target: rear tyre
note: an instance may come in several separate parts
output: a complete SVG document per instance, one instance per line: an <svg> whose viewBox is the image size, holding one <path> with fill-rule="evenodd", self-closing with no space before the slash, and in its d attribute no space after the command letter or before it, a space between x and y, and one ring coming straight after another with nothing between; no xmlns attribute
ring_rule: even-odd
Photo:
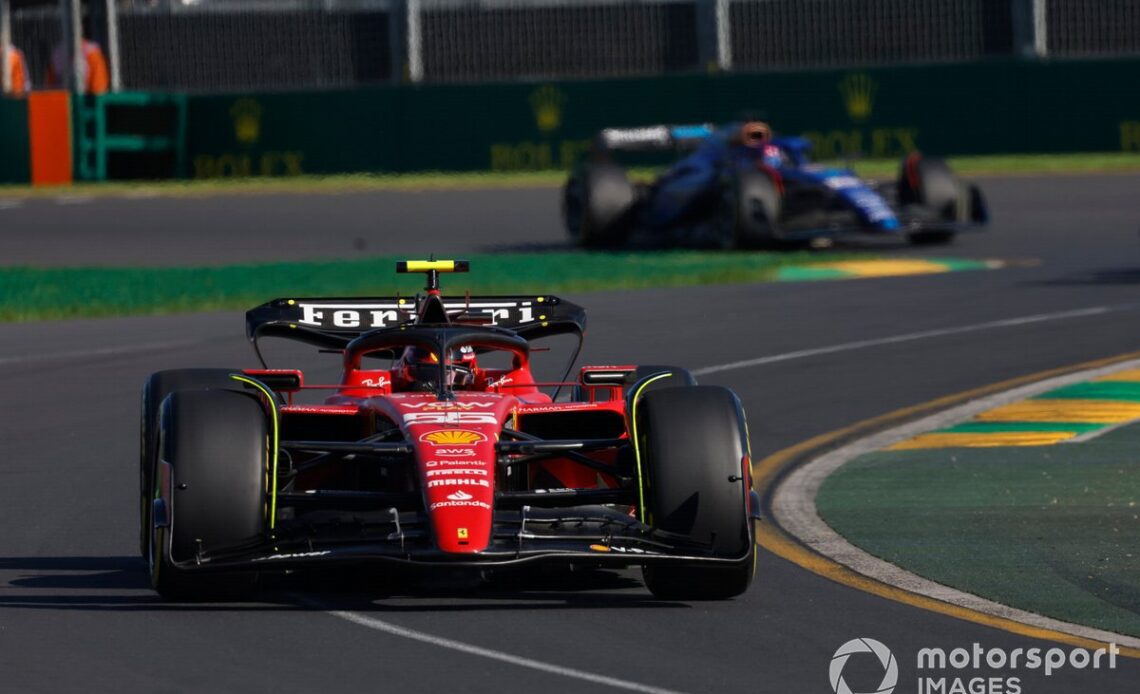
<svg viewBox="0 0 1140 694"><path fill-rule="evenodd" d="M153 374L146 380L141 397L139 478L140 482L140 555L145 560L149 558L152 504L155 495L154 474L157 457L158 426L159 408L165 398L172 393L183 390L226 389L236 385L229 375L241 372L237 370L199 368L160 371Z"/></svg>
<svg viewBox="0 0 1140 694"><path fill-rule="evenodd" d="M563 203L563 219L572 241L582 246L593 248L621 246L627 241L632 227L632 214L637 195L636 189L629 181L623 168L613 163L591 163L582 166L571 175L564 188Z"/></svg>
<svg viewBox="0 0 1140 694"><path fill-rule="evenodd" d="M752 524L748 512L750 473L745 469L748 447L742 407L734 394L723 387L696 386L651 391L637 402L636 422L645 486L646 519L658 533L681 544L693 543L694 551L710 551L713 557L734 560L725 564L648 564L642 569L646 585L655 596L664 599L699 600L727 599L744 593L753 579L755 553Z"/></svg>
<svg viewBox="0 0 1140 694"><path fill-rule="evenodd" d="M942 159L921 157L918 153L913 153L903 160L898 181L898 194L901 205L920 205L926 208L936 221L951 223L964 220L961 211L965 204L963 187L946 163ZM955 237L957 232L944 230L916 232L908 235L908 240L915 245L934 245L950 243Z"/></svg>
<svg viewBox="0 0 1140 694"><path fill-rule="evenodd" d="M251 590L257 577L254 573L218 574L179 570L178 564L194 563L200 552L260 542L266 534L266 495L271 459L268 443L272 425L261 402L255 396L233 390L177 391L161 404L159 436L162 462L170 465L170 486L166 500L167 526L154 528L148 560L152 587L168 600L187 601L239 597Z"/></svg>
<svg viewBox="0 0 1140 694"><path fill-rule="evenodd" d="M736 175L724 193L723 205L726 245L744 249L753 249L776 246L779 238L778 222L781 211L782 200L777 183L769 173L761 170L753 171L745 170Z"/></svg>

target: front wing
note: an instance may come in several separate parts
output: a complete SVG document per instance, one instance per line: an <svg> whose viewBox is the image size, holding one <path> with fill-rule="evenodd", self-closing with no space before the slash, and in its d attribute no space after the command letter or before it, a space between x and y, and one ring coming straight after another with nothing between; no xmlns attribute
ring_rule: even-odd
<svg viewBox="0 0 1140 694"><path fill-rule="evenodd" d="M451 554L435 548L429 535L427 514L412 512L376 512L328 515L325 523L307 517L303 524L280 526L274 539L201 553L193 559L173 562L180 571L209 572L248 570L283 570L331 564L358 564L381 563L409 566L432 566L483 569L538 564L609 566L616 567L654 563L716 564L731 565L750 560L751 551L739 557L714 556L708 547L681 537L668 536L611 507L598 505L535 509L529 506L495 512L492 541L486 550L475 554ZM754 491L750 506L754 521L759 502Z"/></svg>

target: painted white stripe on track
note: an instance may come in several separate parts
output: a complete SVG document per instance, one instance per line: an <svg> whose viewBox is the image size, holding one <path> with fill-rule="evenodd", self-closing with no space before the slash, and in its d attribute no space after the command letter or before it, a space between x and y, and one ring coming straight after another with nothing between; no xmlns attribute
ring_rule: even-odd
<svg viewBox="0 0 1140 694"><path fill-rule="evenodd" d="M1044 314L1039 314L954 327L930 330L851 342L823 347L801 350L700 368L691 372L697 376L823 355L935 338L1045 322L1100 315L1136 308L1135 304L1113 306L1104 306Z"/></svg>
<svg viewBox="0 0 1140 694"><path fill-rule="evenodd" d="M302 604L325 611L329 614L361 626L398 637L416 641L430 645L535 670L614 688L651 694L679 694L675 691L544 662L433 635L393 624L351 611L333 610L313 601L295 596Z"/></svg>

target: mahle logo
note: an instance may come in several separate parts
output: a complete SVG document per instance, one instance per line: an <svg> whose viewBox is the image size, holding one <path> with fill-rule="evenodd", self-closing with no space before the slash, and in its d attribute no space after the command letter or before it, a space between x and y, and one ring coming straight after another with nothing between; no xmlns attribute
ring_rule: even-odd
<svg viewBox="0 0 1140 694"><path fill-rule="evenodd" d="M898 680L898 668L897 661L888 647L875 639L867 638L858 638L849 641L842 645L834 654L829 669L830 681L833 691L837 694L892 694ZM870 692L853 692L843 677L843 671L851 655L869 652L877 657L884 670L884 675L877 689Z"/></svg>
<svg viewBox="0 0 1140 694"><path fill-rule="evenodd" d="M230 114L233 119L235 140L244 145L254 145L260 138L260 127L262 112L262 108L256 100L248 98L241 98L234 102L230 110Z"/></svg>
<svg viewBox="0 0 1140 694"><path fill-rule="evenodd" d="M529 99L535 117L537 129L544 133L548 133L561 127L563 107L567 100L565 93L552 85L545 85L532 92Z"/></svg>
<svg viewBox="0 0 1140 694"><path fill-rule="evenodd" d="M878 88L877 84L867 75L863 73L848 74L839 86L839 90L844 99L845 107L850 118L856 121L862 121L868 118L872 113L874 98Z"/></svg>

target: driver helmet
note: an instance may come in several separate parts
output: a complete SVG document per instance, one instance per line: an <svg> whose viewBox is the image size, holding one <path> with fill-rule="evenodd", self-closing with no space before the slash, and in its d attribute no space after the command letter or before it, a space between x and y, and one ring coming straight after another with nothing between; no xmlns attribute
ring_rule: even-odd
<svg viewBox="0 0 1140 694"><path fill-rule="evenodd" d="M407 390L434 391L438 389L440 374L439 358L435 352L418 347L409 346L405 350L395 371ZM476 365L474 349L467 344L461 347L448 350L447 360L444 366L445 385L450 388L466 388L473 384Z"/></svg>
<svg viewBox="0 0 1140 694"><path fill-rule="evenodd" d="M772 131L770 127L767 123L760 121L754 120L744 122L740 127L738 134L738 139L743 146L762 151L767 147L771 145L772 135Z"/></svg>

